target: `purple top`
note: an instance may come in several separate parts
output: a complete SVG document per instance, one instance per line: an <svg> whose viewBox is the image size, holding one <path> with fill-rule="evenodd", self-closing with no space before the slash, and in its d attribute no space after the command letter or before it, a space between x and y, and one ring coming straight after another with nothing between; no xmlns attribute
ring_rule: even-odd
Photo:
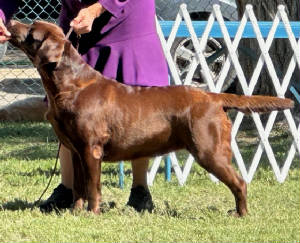
<svg viewBox="0 0 300 243"><path fill-rule="evenodd" d="M113 78L130 85L153 86L164 86L168 85L168 72L166 63L156 31L155 22L155 5L154 0L99 0L99 3L107 10L98 18L94 22L92 30L90 33L82 35L79 41L79 51L86 62L107 77ZM92 1L66 0L62 0L62 5L59 22L65 33L70 29L69 25L71 20L76 17L80 9L86 6L85 2L90 2ZM0 0L0 16L5 20L10 19L18 6L18 0ZM75 42L75 33L70 38Z"/></svg>

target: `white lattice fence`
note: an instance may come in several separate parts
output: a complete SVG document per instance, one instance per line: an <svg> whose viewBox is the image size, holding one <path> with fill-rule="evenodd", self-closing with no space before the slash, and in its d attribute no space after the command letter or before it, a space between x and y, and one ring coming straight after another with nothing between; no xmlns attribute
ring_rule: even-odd
<svg viewBox="0 0 300 243"><path fill-rule="evenodd" d="M216 93L220 92L229 71L231 64L235 70L243 91L245 95L251 95L264 65L266 66L275 88L278 97L284 97L293 73L297 65L300 70L300 38L297 42L283 5L278 6L278 11L273 21L272 26L266 39L264 39L255 16L251 5L247 5L245 12L240 22L236 33L232 41L218 5L213 5L213 11L208 20L202 35L197 37L190 17L185 5L182 5L175 20L168 39L166 40L159 24L157 24L157 30L160 38L173 80L177 85L184 84L189 85L196 70L199 63L201 67L201 74L211 91ZM243 113L239 112L233 122L232 135L232 149L236 162L241 174L247 183L250 183L260 162L264 150L278 182L283 182L287 176L290 166L300 147L300 130L299 126L297 127L290 110L285 110L284 113L291 133L293 137L293 142L287 154L286 160L281 168L276 160L273 150L269 142L269 136L275 121L278 111L273 111L269 117L266 126L263 126L260 116L256 113L251 114L259 135L260 141L248 170L247 169L236 140L236 136L244 117ZM170 51L172 44L176 37L179 27L183 21L186 26L196 52L195 58L192 61L184 83L180 79ZM216 83L214 81L204 53L211 30L216 22L218 23L225 43L228 49L228 56ZM248 84L238 58L237 49L246 27L249 21L252 25L261 53L249 83ZM274 40L276 31L282 22L290 43L294 53L291 59L287 70L282 81L280 82L269 54L269 50L272 42ZM171 153L170 156L172 166L180 185L184 184L190 172L194 159L190 154L181 169L175 153ZM157 172L163 157L160 156L154 159L153 165L148 173L148 184L152 185ZM212 180L217 179L211 175Z"/></svg>

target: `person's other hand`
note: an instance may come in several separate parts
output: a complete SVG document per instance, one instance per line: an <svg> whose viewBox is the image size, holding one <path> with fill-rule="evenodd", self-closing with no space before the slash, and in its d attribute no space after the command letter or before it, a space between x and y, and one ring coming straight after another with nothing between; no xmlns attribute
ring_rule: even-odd
<svg viewBox="0 0 300 243"><path fill-rule="evenodd" d="M0 43L3 43L10 39L11 34L10 33L5 26L2 19L0 17Z"/></svg>
<svg viewBox="0 0 300 243"><path fill-rule="evenodd" d="M96 3L80 10L76 18L75 18L71 21L70 26L74 28L74 31L78 34L83 34L88 33L91 31L93 22L95 18L99 17L100 15L104 10L104 9L100 3Z"/></svg>

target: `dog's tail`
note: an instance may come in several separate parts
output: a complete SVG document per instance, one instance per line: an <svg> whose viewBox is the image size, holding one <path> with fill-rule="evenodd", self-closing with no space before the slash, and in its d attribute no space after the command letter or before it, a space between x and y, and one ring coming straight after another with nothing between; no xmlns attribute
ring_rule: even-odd
<svg viewBox="0 0 300 243"><path fill-rule="evenodd" d="M231 109L235 109L247 114L254 112L264 113L265 112L270 112L274 110L282 110L292 108L294 107L294 103L291 99L274 97L268 96L255 95L251 96L239 95L223 93L219 94L209 93L215 99L223 103L223 107L225 111Z"/></svg>

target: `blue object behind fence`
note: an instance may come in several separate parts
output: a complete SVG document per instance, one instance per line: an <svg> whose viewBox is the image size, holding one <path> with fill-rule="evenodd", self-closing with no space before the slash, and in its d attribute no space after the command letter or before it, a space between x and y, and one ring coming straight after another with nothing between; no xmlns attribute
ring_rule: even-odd
<svg viewBox="0 0 300 243"><path fill-rule="evenodd" d="M230 36L230 37L234 37L238 29L240 22L236 21L225 21L226 27ZM197 36L201 37L207 24L207 21L193 21L192 23ZM259 21L258 24L263 37L267 37L270 30L272 26L273 22L265 21ZM159 21L160 25L162 29L164 36L167 37L170 35L172 27L173 27L174 21ZM247 22L247 23L242 36L244 38L257 38L254 31L251 22ZM223 38L223 36L218 22L215 22L210 32L210 36L216 38ZM281 21L278 26L275 34L275 38L288 38L284 25ZM185 22L181 22L176 37L186 37L190 36ZM290 22L291 27L294 34L297 39L300 35L300 22Z"/></svg>

